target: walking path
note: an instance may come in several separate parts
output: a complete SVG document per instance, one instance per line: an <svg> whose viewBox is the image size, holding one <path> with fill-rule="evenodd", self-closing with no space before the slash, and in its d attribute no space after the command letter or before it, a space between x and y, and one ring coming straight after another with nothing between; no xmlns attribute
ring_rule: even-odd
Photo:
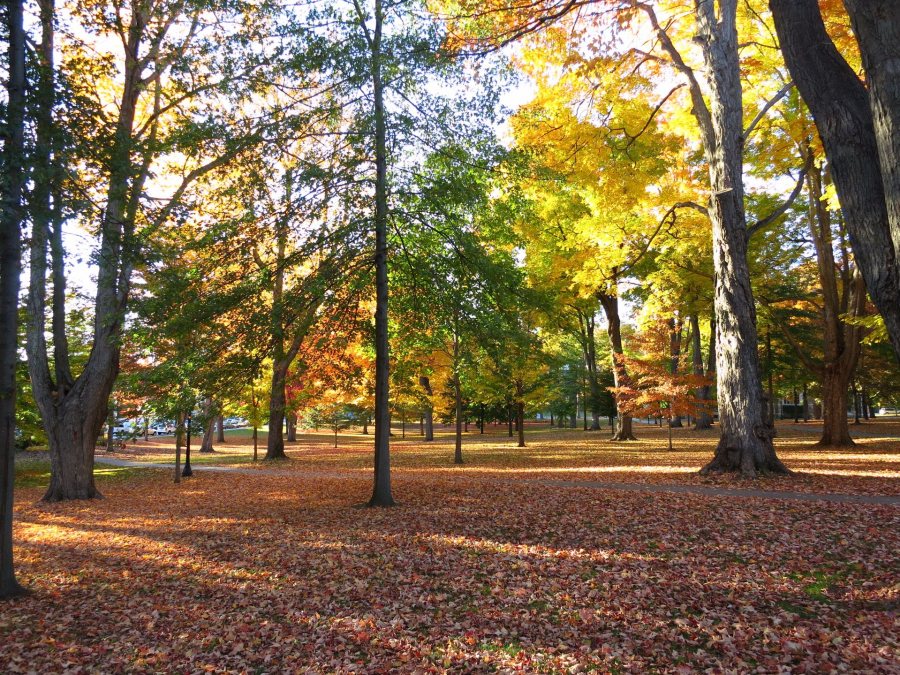
<svg viewBox="0 0 900 675"><path fill-rule="evenodd" d="M518 481L508 480L504 482L527 482L552 487L585 488L658 493L694 494L698 495L791 500L800 501L823 501L833 503L841 503L900 506L900 496L876 495L858 495L835 493L810 493L791 491L774 491L747 489L736 489L707 486L631 483L542 479L534 479L526 481ZM286 476L299 475L296 470L253 468L234 466L218 466L205 464L192 467L194 471L205 471L251 475ZM95 462L114 466L174 470L174 465L127 460L101 456L96 456ZM306 477L321 478L346 478L348 474L337 472L308 471L300 474Z"/></svg>

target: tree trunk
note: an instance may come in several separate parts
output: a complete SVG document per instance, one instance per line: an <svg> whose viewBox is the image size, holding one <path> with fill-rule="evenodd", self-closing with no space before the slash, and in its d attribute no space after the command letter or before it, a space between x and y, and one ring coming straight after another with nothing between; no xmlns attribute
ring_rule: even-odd
<svg viewBox="0 0 900 675"><path fill-rule="evenodd" d="M425 376L420 376L419 381L420 385L423 389L427 397L427 401L426 406L423 412L424 426L424 441L434 441L434 414L432 401L433 391L431 387L429 377Z"/></svg>
<svg viewBox="0 0 900 675"><path fill-rule="evenodd" d="M860 415L861 417L861 410L859 392L855 380L853 380L852 383L853 402L854 408L854 425L858 425L861 424Z"/></svg>
<svg viewBox="0 0 900 675"><path fill-rule="evenodd" d="M253 460L254 462L258 461L258 427L254 425L252 430L253 450Z"/></svg>
<svg viewBox="0 0 900 675"><path fill-rule="evenodd" d="M702 91L695 80L691 81L693 112L701 129L712 189L709 212L713 234L713 251L715 278L715 310L718 335L717 384L721 437L712 461L703 468L703 472L739 471L746 477L754 477L760 472L788 472L776 456L773 443L774 429L766 421L757 351L756 315L747 260L747 235L742 178L743 135L742 120L742 95L736 24L736 0L719 0L717 14L713 3L695 3L698 25L697 40L702 48L708 86L709 107L705 104Z"/></svg>
<svg viewBox="0 0 900 675"><path fill-rule="evenodd" d="M591 430L600 430L600 406L602 390L600 386L596 353L595 315L577 310L577 316L579 321L580 337L588 382L590 388Z"/></svg>
<svg viewBox="0 0 900 675"><path fill-rule="evenodd" d="M514 410L512 402L510 402L507 407L508 419L508 437L512 438L514 434Z"/></svg>
<svg viewBox="0 0 900 675"><path fill-rule="evenodd" d="M462 447L462 438L463 422L462 417L463 411L461 385L458 374L454 374L453 381L453 385L455 405L455 443L454 464L463 464Z"/></svg>
<svg viewBox="0 0 900 675"><path fill-rule="evenodd" d="M516 422L519 429L519 438L518 447L523 448L525 447L525 402L520 399L516 405Z"/></svg>
<svg viewBox="0 0 900 675"><path fill-rule="evenodd" d="M21 268L21 228L24 221L23 198L25 167L24 132L25 96L25 37L23 23L23 9L21 0L7 2L6 23L8 39L8 69L6 110L2 185L0 197L0 599L22 594L24 590L17 582L14 569L12 532L15 446L16 368L18 357L18 302Z"/></svg>
<svg viewBox="0 0 900 675"><path fill-rule="evenodd" d="M894 140L879 147L872 111L864 85L839 53L826 31L817 0L770 0L769 4L786 63L801 95L812 113L828 158L835 186L846 222L852 248L870 294L883 318L896 356L900 357L900 231L891 232L884 177L879 167L880 157L887 158L896 142L897 133L887 134ZM870 26L860 9L864 4L851 1L847 6L853 10L854 26L860 33L864 63L877 53L880 41L870 29L887 38L897 25L887 20L884 25ZM872 63L875 91L872 96L882 100L898 90L895 78L888 82L898 60L894 58L883 58L883 65ZM888 121L888 112L879 108L879 128ZM887 19L889 0L877 2ZM892 175L887 175L886 182L896 186ZM876 14L875 3L866 3ZM900 168L893 163L894 177Z"/></svg>
<svg viewBox="0 0 900 675"><path fill-rule="evenodd" d="M609 341L610 341L614 381L615 387L623 387L628 385L629 379L625 365L623 345L621 333L621 319L619 313L618 297L614 294L599 293L598 297L607 317ZM636 440L632 426L632 419L619 408L618 413L618 420L612 440L617 441L623 441ZM617 288L613 289L617 294Z"/></svg>
<svg viewBox="0 0 900 675"><path fill-rule="evenodd" d="M213 441L215 430L216 416L214 413L215 406L211 398L204 399L204 415L206 419L206 423L203 430L203 434L199 453L210 453L214 452Z"/></svg>
<svg viewBox="0 0 900 675"><path fill-rule="evenodd" d="M177 416L175 432L175 468L174 483L180 483L181 479L181 455L184 433L184 414L180 411Z"/></svg>
<svg viewBox="0 0 900 675"><path fill-rule="evenodd" d="M845 0L845 5L849 13L858 42L865 70L870 105L881 171L888 217L896 262L900 265L900 49L900 3L894 0Z"/></svg>
<svg viewBox="0 0 900 675"><path fill-rule="evenodd" d="M297 414L293 412L286 415L287 423L287 442L297 442Z"/></svg>
<svg viewBox="0 0 900 675"><path fill-rule="evenodd" d="M382 0L375 0L374 11L374 27L371 33L365 26L365 17L359 17L371 51L371 73L373 90L374 142L376 171L375 190L375 250L374 261L376 281L375 344L375 439L373 492L368 506L390 506L394 504L391 488L389 442L390 434L389 386L388 295L388 260L387 242L388 196L385 107L383 99L381 38L383 17Z"/></svg>
<svg viewBox="0 0 900 675"><path fill-rule="evenodd" d="M671 375L677 375L681 354L681 346L683 331L683 325L680 319L674 318L670 320L670 353ZM669 426L676 428L683 428L682 417L679 415L669 418Z"/></svg>
<svg viewBox="0 0 900 675"><path fill-rule="evenodd" d="M808 385L805 381L803 384L803 416L804 422L808 422L810 418L809 416L808 393Z"/></svg>
<svg viewBox="0 0 900 675"><path fill-rule="evenodd" d="M268 432L266 453L264 460L286 459L284 440L284 424L286 401L285 387L288 364L283 360L276 361L273 365L269 402Z"/></svg>
<svg viewBox="0 0 900 675"><path fill-rule="evenodd" d="M217 431L217 435L216 442L225 444L224 425L224 416L221 414L219 414L216 419Z"/></svg>
<svg viewBox="0 0 900 675"><path fill-rule="evenodd" d="M693 374L699 376L704 375L702 348L698 317L696 313L690 315ZM704 385L696 392L702 407L697 412L694 426L694 430L711 429L712 417L707 407L711 396L710 385ZM714 330L714 321L710 333L710 348L711 352L710 365L714 362Z"/></svg>

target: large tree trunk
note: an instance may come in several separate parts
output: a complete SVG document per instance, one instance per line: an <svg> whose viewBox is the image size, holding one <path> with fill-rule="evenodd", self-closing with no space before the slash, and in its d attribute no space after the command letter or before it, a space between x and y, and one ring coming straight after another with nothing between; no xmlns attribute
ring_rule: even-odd
<svg viewBox="0 0 900 675"><path fill-rule="evenodd" d="M363 15L359 19L370 49L373 96L375 162L376 166L375 195L375 250L374 261L376 281L375 343L375 440L373 492L369 502L369 506L390 506L395 503L392 497L390 471L389 348L388 323L388 260L387 239L388 197L385 107L383 97L381 40L383 16L382 0L375 0L374 11L374 26L371 32L366 27Z"/></svg>
<svg viewBox="0 0 900 675"><path fill-rule="evenodd" d="M16 368L18 357L18 302L21 266L21 228L24 221L23 196L25 168L24 132L25 92L25 38L23 24L23 10L21 0L13 0L7 3L6 19L8 39L8 69L6 110L2 186L0 197L0 297L0 598L11 597L25 592L15 579L12 534L15 446Z"/></svg>
<svg viewBox="0 0 900 675"><path fill-rule="evenodd" d="M747 235L742 178L742 95L736 24L736 0L719 0L717 14L713 3L697 1L695 5L698 23L698 41L702 47L708 85L709 108L705 103L700 88L692 83L691 91L695 115L702 131L712 190L709 212L713 233L714 272L716 277L715 308L717 328L717 385L721 435L713 460L703 468L703 472L740 471L745 477L754 477L760 472L788 472L775 453L773 442L774 430L766 421L757 351L756 315L747 260Z"/></svg>
<svg viewBox="0 0 900 675"><path fill-rule="evenodd" d="M900 4L895 0L845 0L845 5L850 15L854 32L857 36L865 72L883 183L886 204L896 262L900 265L900 48Z"/></svg>
<svg viewBox="0 0 900 675"><path fill-rule="evenodd" d="M430 383L429 377L425 376L420 376L419 383L426 395L427 401L423 413L424 441L434 441L434 416L433 405L431 401L433 393Z"/></svg>
<svg viewBox="0 0 900 675"><path fill-rule="evenodd" d="M607 317L609 339L611 348L612 364L615 388L628 386L629 379L624 360L624 354L621 330L621 319L619 313L618 297L614 294L599 293L598 297ZM631 415L624 414L620 408L618 414L618 422L612 440L617 441L637 440L633 432Z"/></svg>
<svg viewBox="0 0 900 675"><path fill-rule="evenodd" d="M286 399L285 384L289 363L282 359L273 363L273 368L269 400L269 412L267 446L265 460L286 459L283 430L285 415Z"/></svg>
<svg viewBox="0 0 900 675"><path fill-rule="evenodd" d="M852 248L864 278L867 289L883 318L896 356L900 358L900 231L891 231L885 188L886 182L894 186L899 164L893 163L894 174L884 177L879 167L880 157L889 161L897 140L896 128L886 134L893 139L881 148L876 137L875 123L865 87L837 50L826 31L817 0L770 0L769 4L787 66L797 87L813 116L828 157L835 186L845 218ZM883 58L883 63L872 63L873 77L878 80L873 96L886 103L897 89L897 77L891 76L898 58ZM851 1L848 5L856 18L855 27L866 40L862 54L866 62L876 54L879 44L859 9L864 4ZM879 101L879 128L890 123L890 114ZM896 4L890 0L867 4L874 13ZM870 27L885 38L897 27L888 22L882 27Z"/></svg>
<svg viewBox="0 0 900 675"><path fill-rule="evenodd" d="M220 413L216 418L216 424L217 434L216 441L219 443L225 443L224 426L224 416Z"/></svg>

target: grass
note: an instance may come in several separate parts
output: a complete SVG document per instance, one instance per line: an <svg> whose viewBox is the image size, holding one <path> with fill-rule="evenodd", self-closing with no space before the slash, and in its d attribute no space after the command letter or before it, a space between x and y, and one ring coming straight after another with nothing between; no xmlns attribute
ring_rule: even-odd
<svg viewBox="0 0 900 675"><path fill-rule="evenodd" d="M50 477L50 462L43 453L29 457L29 453L23 453L16 457L15 474L15 489L38 488L45 488L49 485ZM98 464L94 469L94 476L99 485L108 484L133 482L147 477L157 470L132 467L121 467Z"/></svg>

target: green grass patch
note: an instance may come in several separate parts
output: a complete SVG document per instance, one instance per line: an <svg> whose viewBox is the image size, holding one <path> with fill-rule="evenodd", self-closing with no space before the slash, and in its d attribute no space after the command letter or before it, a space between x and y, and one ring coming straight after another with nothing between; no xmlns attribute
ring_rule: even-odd
<svg viewBox="0 0 900 675"><path fill-rule="evenodd" d="M48 487L50 479L50 461L45 459L37 459L30 458L16 463L15 478L15 488L20 489L40 487ZM149 477L152 469L129 467L121 467L98 464L94 470L94 477L100 484L108 484L129 482Z"/></svg>

